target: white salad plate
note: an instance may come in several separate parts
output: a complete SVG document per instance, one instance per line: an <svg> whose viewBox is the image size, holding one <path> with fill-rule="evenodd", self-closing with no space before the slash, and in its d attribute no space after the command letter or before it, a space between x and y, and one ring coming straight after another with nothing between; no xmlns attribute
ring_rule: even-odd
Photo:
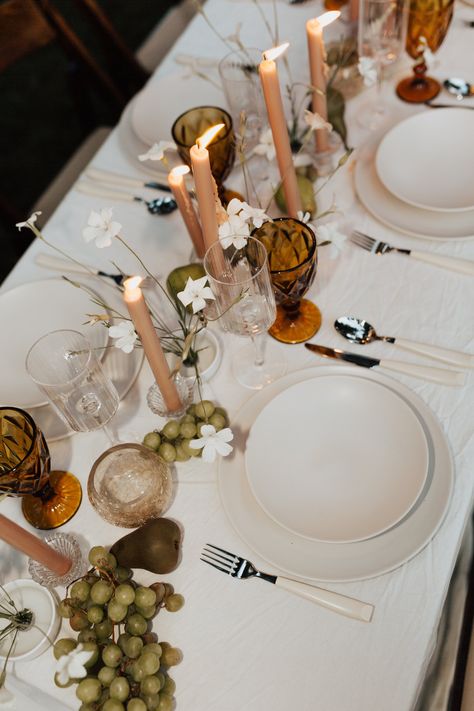
<svg viewBox="0 0 474 711"><path fill-rule="evenodd" d="M104 348L108 341L108 329L83 324L91 310L91 295L61 279L48 279L23 284L0 294L0 331L2 335L2 346L0 350L0 391L3 404L26 408L36 407L47 404L45 397L27 373L25 361L28 352L32 345L41 337L52 331L66 329L79 331L88 339L93 348Z"/></svg>
<svg viewBox="0 0 474 711"><path fill-rule="evenodd" d="M351 366L334 365L313 367L292 373L267 386L248 401L232 421L235 435L233 456L220 460L218 472L219 491L225 512L239 536L259 557L277 569L303 580L329 582L361 580L379 575L395 569L413 557L427 545L442 523L450 502L454 481L454 470L450 450L438 420L420 398L399 382L376 372L359 370ZM250 430L266 405L288 388L298 383L309 383L316 378L332 379L336 390L340 379L356 381L361 380L379 384L404 400L423 428L429 452L428 473L424 488L415 504L401 521L379 535L358 542L342 543L317 541L292 533L266 514L252 493L245 470L245 449ZM294 413L294 429L298 424L300 406ZM312 407L324 409L326 403L314 402Z"/></svg>
<svg viewBox="0 0 474 711"><path fill-rule="evenodd" d="M412 409L398 394L376 381L340 375L316 378L292 385L271 400L262 410L253 424L247 442L245 458L247 475L252 492L264 511L280 525L301 536L320 541L344 543L363 540L375 536L392 527L408 513L423 490L428 470L428 446L422 426Z"/></svg>
<svg viewBox="0 0 474 711"><path fill-rule="evenodd" d="M155 178L155 180L165 182L168 171L161 161L139 161L138 156L145 153L150 146L139 139L135 133L132 126L131 119L135 103L138 97L138 94L128 103L121 116L117 129L117 135L119 144L133 167Z"/></svg>
<svg viewBox="0 0 474 711"><path fill-rule="evenodd" d="M444 212L474 210L474 115L470 109L446 108L417 114L402 121L388 131L381 141L377 150L375 161L377 173L385 188L400 200L420 208Z"/></svg>
<svg viewBox="0 0 474 711"><path fill-rule="evenodd" d="M474 210L457 212L437 212L433 210L425 210L414 206L400 200L387 190L379 179L375 166L374 159L377 142L374 141L363 149L359 154L355 164L354 179L355 189L360 201L371 214L382 223L398 231L417 238L439 240L468 240L474 238Z"/></svg>

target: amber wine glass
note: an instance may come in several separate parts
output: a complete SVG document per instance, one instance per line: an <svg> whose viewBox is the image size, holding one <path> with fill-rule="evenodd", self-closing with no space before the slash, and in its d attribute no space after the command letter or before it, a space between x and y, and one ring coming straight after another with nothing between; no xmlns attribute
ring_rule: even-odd
<svg viewBox="0 0 474 711"><path fill-rule="evenodd" d="M0 408L0 494L22 497L22 511L27 521L38 529L50 529L58 527L70 519L80 506L82 495L81 485L75 476L65 471L50 471L50 455L45 439L30 414L18 408L5 406Z"/></svg>
<svg viewBox="0 0 474 711"><path fill-rule="evenodd" d="M319 330L322 318L320 310L313 302L302 298L314 281L317 268L317 247L316 236L308 225L294 218L278 218L265 224L253 231L252 236L261 241L267 250L271 278L277 302L277 318L268 333L281 342L292 344L304 342L310 338Z"/></svg>
<svg viewBox="0 0 474 711"><path fill-rule="evenodd" d="M420 103L428 101L436 97L442 87L434 78L426 76L427 66L424 59L424 53L427 48L434 53L439 49L447 33L452 18L454 6L454 0L411 0L409 11L406 45L406 51L415 61L412 76L401 80L397 86L397 93L400 98L411 103Z"/></svg>

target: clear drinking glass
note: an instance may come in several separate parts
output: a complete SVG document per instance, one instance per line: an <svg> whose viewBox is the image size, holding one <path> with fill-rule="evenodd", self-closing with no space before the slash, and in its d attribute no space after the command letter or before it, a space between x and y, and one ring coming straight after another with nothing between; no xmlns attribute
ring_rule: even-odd
<svg viewBox="0 0 474 711"><path fill-rule="evenodd" d="M374 104L368 106L359 113L358 119L362 126L372 129L376 128L384 117L386 110L382 102L382 87L384 68L395 62L404 50L407 26L409 0L360 0L360 9L358 29L358 43L359 61L366 59L373 59L373 69L376 73L377 98Z"/></svg>
<svg viewBox="0 0 474 711"><path fill-rule="evenodd" d="M32 346L27 355L26 362L27 371L38 386L45 394L64 421L75 431L90 431L103 428L109 438L113 441L105 426L115 414L119 403L119 396L113 384L103 370L101 365L89 343L81 333L71 330L58 330L43 336Z"/></svg>
<svg viewBox="0 0 474 711"><path fill-rule="evenodd" d="M245 246L239 249L231 245L227 247L227 240L215 242L207 251L204 258L204 267L214 296L220 324L224 329L233 334L250 337L253 342L236 351L233 360L234 377L243 385L253 389L260 389L285 373L286 364L278 350L265 358L266 332L276 319L276 305L270 277L266 248L255 238L247 238Z"/></svg>

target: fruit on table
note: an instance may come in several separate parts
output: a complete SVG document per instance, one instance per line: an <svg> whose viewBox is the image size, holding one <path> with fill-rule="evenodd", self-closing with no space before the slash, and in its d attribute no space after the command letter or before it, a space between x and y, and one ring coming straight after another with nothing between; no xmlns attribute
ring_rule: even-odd
<svg viewBox="0 0 474 711"><path fill-rule="evenodd" d="M317 208L314 192L313 184L311 180L305 176L297 174L297 180L301 201L303 213L309 212L311 216L315 215ZM279 209L286 214L286 204L284 195L283 186L281 185L275 195L275 200Z"/></svg>
<svg viewBox="0 0 474 711"><path fill-rule="evenodd" d="M167 291L176 302L178 293L184 290L188 278L190 277L194 280L201 278L205 275L205 270L201 263L193 263L175 268L168 276L166 283ZM182 305L180 301L177 302Z"/></svg>
<svg viewBox="0 0 474 711"><path fill-rule="evenodd" d="M111 551L120 565L129 568L142 568L151 572L159 574L169 573L176 569L179 558L181 538L181 532L178 525L172 520L165 518L158 518L148 522L134 531L124 536L112 546Z"/></svg>

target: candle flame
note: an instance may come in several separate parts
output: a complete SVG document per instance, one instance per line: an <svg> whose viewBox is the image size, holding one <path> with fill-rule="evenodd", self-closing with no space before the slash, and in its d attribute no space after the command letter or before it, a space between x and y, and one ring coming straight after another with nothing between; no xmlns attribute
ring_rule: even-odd
<svg viewBox="0 0 474 711"><path fill-rule="evenodd" d="M127 279L123 282L124 287L126 291L131 291L139 287L139 286L143 280L143 277L138 276L134 276Z"/></svg>
<svg viewBox="0 0 474 711"><path fill-rule="evenodd" d="M275 60L285 52L289 46L288 42L280 45L269 49L264 51L262 56L264 60Z"/></svg>
<svg viewBox="0 0 474 711"><path fill-rule="evenodd" d="M190 171L190 167L186 165L183 164L175 167L171 170L171 174L174 176L180 176L188 174Z"/></svg>
<svg viewBox="0 0 474 711"><path fill-rule="evenodd" d="M337 19L338 19L341 14L340 11L328 11L319 16L316 20L319 24L321 28L323 28L330 24Z"/></svg>
<svg viewBox="0 0 474 711"><path fill-rule="evenodd" d="M225 127L225 123L220 123L210 128L196 140L198 147L202 149L207 147L212 141L217 134Z"/></svg>

